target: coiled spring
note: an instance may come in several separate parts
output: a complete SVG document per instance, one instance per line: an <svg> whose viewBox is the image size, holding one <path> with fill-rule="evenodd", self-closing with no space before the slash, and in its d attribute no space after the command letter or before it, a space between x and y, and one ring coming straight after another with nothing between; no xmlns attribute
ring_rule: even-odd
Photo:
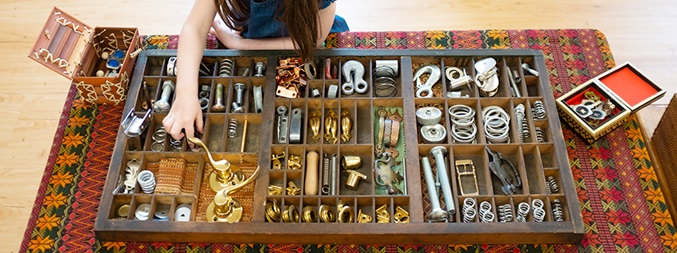
<svg viewBox="0 0 677 253"><path fill-rule="evenodd" d="M477 128L475 122L475 110L471 107L466 105L458 104L449 107L448 112L450 116L452 123L451 133L454 143L462 143L469 144L476 142L475 136L476 138Z"/></svg>
<svg viewBox="0 0 677 253"><path fill-rule="evenodd" d="M552 212L554 221L559 222L563 222L564 220L564 215L563 206L560 201L559 199L554 199L551 204L552 208Z"/></svg>
<svg viewBox="0 0 677 253"><path fill-rule="evenodd" d="M237 137L238 123L237 119L235 118L230 118L229 120L228 127L228 131L227 135L229 138L233 138Z"/></svg>
<svg viewBox="0 0 677 253"><path fill-rule="evenodd" d="M543 102L539 100L538 100L534 102L532 109L532 114L534 119L545 119L546 115L546 113Z"/></svg>
<svg viewBox="0 0 677 253"><path fill-rule="evenodd" d="M498 212L499 222L505 223L506 222L511 222L513 218L513 216L512 205L508 203L509 204L500 205L498 208Z"/></svg>
<svg viewBox="0 0 677 253"><path fill-rule="evenodd" d="M486 223L494 222L495 216L491 210L492 210L492 205L488 201L484 201L480 203L479 209L479 213L481 222Z"/></svg>
<svg viewBox="0 0 677 253"><path fill-rule="evenodd" d="M526 119L525 107L521 104L518 104L514 109L515 113L515 117L517 122L517 126L519 127L519 136L520 142L524 143L525 139L529 138L530 134L529 129L529 124Z"/></svg>
<svg viewBox="0 0 677 253"><path fill-rule="evenodd" d="M463 211L463 222L466 223L474 222L474 220L477 214L477 212L475 208L476 204L476 200L472 198L466 198L463 202L462 213Z"/></svg>
<svg viewBox="0 0 677 253"><path fill-rule="evenodd" d="M531 209L530 205L526 202L521 202L518 204L517 213L516 222L526 222L529 214L530 209Z"/></svg>
<svg viewBox="0 0 677 253"><path fill-rule="evenodd" d="M557 193L560 191L559 186L554 176L548 176L546 180L546 193L548 194Z"/></svg>
<svg viewBox="0 0 677 253"><path fill-rule="evenodd" d="M546 212L544 209L544 202L540 199L535 199L533 200L532 201L532 209L533 217L535 222L543 222L545 218Z"/></svg>
<svg viewBox="0 0 677 253"><path fill-rule="evenodd" d="M152 194L154 191L156 184L155 178L153 173L148 170L144 170L138 173L137 180L144 193L148 194Z"/></svg>
<svg viewBox="0 0 677 253"><path fill-rule="evenodd" d="M232 59L228 58L223 58L225 59L221 60L219 68L219 76L222 77L229 77L233 76L234 70L234 62Z"/></svg>
<svg viewBox="0 0 677 253"><path fill-rule="evenodd" d="M536 138L539 143L542 143L546 141L546 138L545 133L541 127L535 127Z"/></svg>

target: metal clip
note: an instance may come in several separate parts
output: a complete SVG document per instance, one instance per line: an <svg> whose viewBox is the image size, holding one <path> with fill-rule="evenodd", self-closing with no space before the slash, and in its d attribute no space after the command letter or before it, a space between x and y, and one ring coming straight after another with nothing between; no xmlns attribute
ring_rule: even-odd
<svg viewBox="0 0 677 253"><path fill-rule="evenodd" d="M292 144L297 144L301 143L302 140L301 135L302 137L303 115L303 110L298 108L296 108L291 111L291 116L289 132L289 143Z"/></svg>
<svg viewBox="0 0 677 253"><path fill-rule="evenodd" d="M422 67L417 70L413 79L416 81L416 89L417 87L416 96L418 98L431 98L433 95L432 87L438 82L441 77L441 70L437 65L433 64L429 64ZM423 85L420 78L421 78L423 74L429 74L427 81Z"/></svg>
<svg viewBox="0 0 677 253"><path fill-rule="evenodd" d="M282 189L284 189L280 186L275 185L271 185L268 187L268 191L267 191L269 196L273 196L282 195Z"/></svg>
<svg viewBox="0 0 677 253"><path fill-rule="evenodd" d="M403 208L397 205L396 210L393 216L393 219L395 223L408 223L410 222L409 215L408 211L407 211Z"/></svg>
<svg viewBox="0 0 677 253"><path fill-rule="evenodd" d="M376 209L377 223L389 223L390 221L390 215L387 209L387 205L385 204Z"/></svg>
<svg viewBox="0 0 677 253"><path fill-rule="evenodd" d="M465 160L456 160L455 164L460 191L462 196L475 196L479 194L478 184L474 164L472 160L467 159ZM462 180L467 177L472 177L473 180L467 181ZM468 188L464 182L473 184ZM466 192L467 189L474 190L475 191Z"/></svg>
<svg viewBox="0 0 677 253"><path fill-rule="evenodd" d="M295 155L290 155L287 161L287 166L289 170L297 170L301 168L301 160L299 156Z"/></svg>
<svg viewBox="0 0 677 253"><path fill-rule="evenodd" d="M127 116L123 121L121 125L122 125L123 131L128 137L139 137L143 132L149 124L152 117L151 113L151 109L148 109L143 117L139 118L136 114L134 110L131 110Z"/></svg>
<svg viewBox="0 0 677 253"><path fill-rule="evenodd" d="M493 174L499 178L503 184L502 191L507 195L518 194L521 187L521 181L519 173L513 164L508 160L502 157L501 153L490 150L489 147L484 147L489 155L489 166Z"/></svg>

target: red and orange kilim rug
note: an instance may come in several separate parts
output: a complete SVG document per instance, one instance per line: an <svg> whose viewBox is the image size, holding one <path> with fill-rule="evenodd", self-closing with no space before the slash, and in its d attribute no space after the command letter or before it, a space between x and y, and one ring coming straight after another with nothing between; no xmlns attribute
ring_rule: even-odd
<svg viewBox="0 0 677 253"><path fill-rule="evenodd" d="M123 106L93 106L80 102L72 88L66 102L42 181L20 251L43 252L87 252L91 251L112 252L258 252L277 251L384 252L388 251L407 252L648 252L677 251L676 231L663 196L636 117L632 116L623 125L592 145L587 145L565 126L563 131L580 204L586 234L580 245L298 245L177 243L165 242L102 242L96 239L93 232L93 222L98 206ZM478 30L470 31L381 32L353 32L330 35L325 45L330 48L388 49L504 49L511 48L543 50L552 88L556 97L615 65L607 40L601 32L594 30ZM176 36L144 36L145 47L151 49L174 49L178 41ZM218 48L215 38L209 37L208 48Z"/></svg>

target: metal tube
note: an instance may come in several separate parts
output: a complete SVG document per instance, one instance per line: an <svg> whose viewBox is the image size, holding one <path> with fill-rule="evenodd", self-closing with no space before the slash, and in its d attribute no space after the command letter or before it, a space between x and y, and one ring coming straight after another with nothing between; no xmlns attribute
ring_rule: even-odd
<svg viewBox="0 0 677 253"><path fill-rule="evenodd" d="M447 172L444 156L447 152L446 148L443 146L437 146L431 149L430 154L434 156L435 158L438 176L439 178L447 210L447 212L451 215L455 214L455 207L453 198L451 190L451 186Z"/></svg>
<svg viewBox="0 0 677 253"><path fill-rule="evenodd" d="M435 181L433 178L433 175L430 163L427 157L421 158L421 162L424 172L425 180L432 208L432 210L427 216L428 221L433 222L442 221L447 220L447 212L441 209Z"/></svg>

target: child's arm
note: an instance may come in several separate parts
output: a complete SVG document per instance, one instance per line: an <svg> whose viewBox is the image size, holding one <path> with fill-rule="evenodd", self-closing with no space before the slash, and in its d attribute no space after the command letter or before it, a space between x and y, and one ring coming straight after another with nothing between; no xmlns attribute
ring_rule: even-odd
<svg viewBox="0 0 677 253"><path fill-rule="evenodd" d="M218 20L218 22L214 21L215 30L211 32L228 48L233 49L257 50L280 49L294 50L294 46L291 38L288 37L257 39L247 39L243 38L237 33L228 28L222 21ZM334 21L336 7L336 3L334 2L327 7L319 11L319 17L320 27L318 37L317 46L320 47L327 37Z"/></svg>
<svg viewBox="0 0 677 253"><path fill-rule="evenodd" d="M203 55L207 35L216 12L216 8L213 1L209 0L196 0L182 28L179 39L179 44L177 54L177 80L175 92L175 98L170 111L162 122L166 130L174 139L178 140L184 137L184 133L180 132L184 130L187 137L194 137L194 126L199 132L203 132L203 123L202 114L197 95L198 85L197 83L200 63Z"/></svg>

